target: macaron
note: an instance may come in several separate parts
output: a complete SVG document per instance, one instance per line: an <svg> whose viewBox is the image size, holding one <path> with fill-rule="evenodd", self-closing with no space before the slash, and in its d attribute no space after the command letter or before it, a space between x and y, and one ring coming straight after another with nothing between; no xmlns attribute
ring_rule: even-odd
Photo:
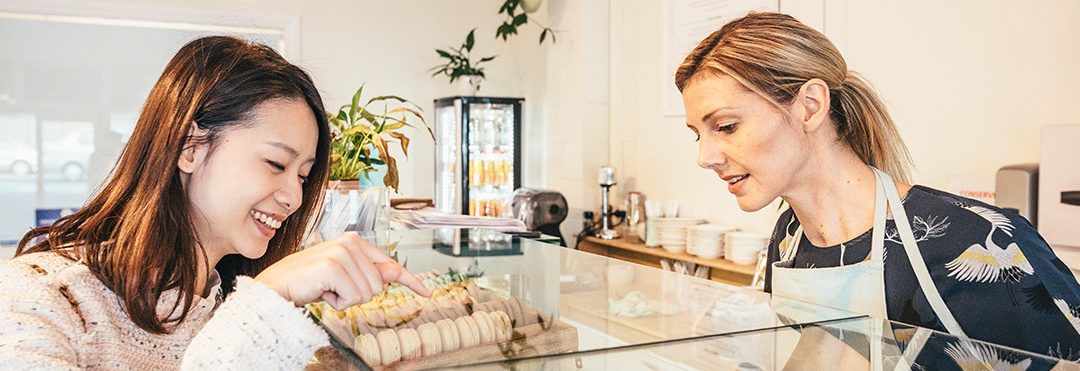
<svg viewBox="0 0 1080 371"><path fill-rule="evenodd" d="M492 320L497 339L496 341L504 341L509 340L512 336L512 326L508 315L504 312L501 311L491 312L489 316Z"/></svg>
<svg viewBox="0 0 1080 371"><path fill-rule="evenodd" d="M491 306L492 310L488 312L501 311L505 313L509 313L509 307L508 300L502 300L498 299L491 302Z"/></svg>
<svg viewBox="0 0 1080 371"><path fill-rule="evenodd" d="M400 360L401 356L401 351L399 339L395 330L386 329L379 332L376 336L379 345L380 355L382 361L382 365L390 365Z"/></svg>
<svg viewBox="0 0 1080 371"><path fill-rule="evenodd" d="M437 354L441 352L441 337L437 326L433 323L424 323L417 328L417 332L420 338L421 344L421 350L422 356L429 356Z"/></svg>
<svg viewBox="0 0 1080 371"><path fill-rule="evenodd" d="M353 319L356 328L359 333L362 334L368 333L373 334L374 332L371 327L368 323L367 314L368 311L364 310L357 310Z"/></svg>
<svg viewBox="0 0 1080 371"><path fill-rule="evenodd" d="M368 325L376 332L379 330L387 328L385 317L385 312L379 309L368 312L366 315L368 319Z"/></svg>
<svg viewBox="0 0 1080 371"><path fill-rule="evenodd" d="M456 312L457 316L467 316L471 314L469 310L464 303L455 302L451 304Z"/></svg>
<svg viewBox="0 0 1080 371"><path fill-rule="evenodd" d="M359 324L358 317L361 311L354 307L351 307L346 310L346 315L344 319L347 323L349 329L354 337L359 335L361 332L359 328Z"/></svg>
<svg viewBox="0 0 1080 371"><path fill-rule="evenodd" d="M473 303L472 308L475 311L480 311L491 312L492 310L490 307L490 302L476 302L478 303Z"/></svg>
<svg viewBox="0 0 1080 371"><path fill-rule="evenodd" d="M458 330L461 348L466 348L473 347L479 344L479 335L474 321L468 316L463 316L453 320Z"/></svg>
<svg viewBox="0 0 1080 371"><path fill-rule="evenodd" d="M529 316L529 312L527 309L527 307L521 299L515 297L512 304L513 308L516 312L516 314L520 323L519 327L522 326L526 326L534 324L538 322L535 316Z"/></svg>
<svg viewBox="0 0 1080 371"><path fill-rule="evenodd" d="M356 338L354 344L354 348L359 354L363 361L369 366L374 367L381 365L381 355L378 343L374 335L368 334L362 334Z"/></svg>
<svg viewBox="0 0 1080 371"><path fill-rule="evenodd" d="M402 360L410 360L419 358L422 355L421 340L417 331L411 328L404 328L396 331L399 339Z"/></svg>
<svg viewBox="0 0 1080 371"><path fill-rule="evenodd" d="M469 302L471 297L465 288L457 287L453 292L454 299L459 302L463 304Z"/></svg>
<svg viewBox="0 0 1080 371"><path fill-rule="evenodd" d="M515 298L511 298L505 301L506 308L505 312L511 320L512 327L519 327L523 326L520 316L516 306Z"/></svg>
<svg viewBox="0 0 1080 371"><path fill-rule="evenodd" d="M469 296L476 299L482 299L485 295L482 290L473 283L469 282L465 287L466 290Z"/></svg>
<svg viewBox="0 0 1080 371"><path fill-rule="evenodd" d="M407 320L408 316L404 309L400 306L395 306L387 309L385 313L386 317L386 322L387 326L392 328L400 325Z"/></svg>
<svg viewBox="0 0 1080 371"><path fill-rule="evenodd" d="M430 303L425 303L421 305L420 310L418 314L420 320L424 323L434 322L432 316L432 312L431 308Z"/></svg>
<svg viewBox="0 0 1080 371"><path fill-rule="evenodd" d="M470 315L477 324L480 342L480 344L487 344L495 341L494 330L490 316L485 311L475 311Z"/></svg>
<svg viewBox="0 0 1080 371"><path fill-rule="evenodd" d="M452 320L457 317L458 317L457 313L453 308L451 304L446 302L439 302L436 306L438 312L443 319L448 319Z"/></svg>
<svg viewBox="0 0 1080 371"><path fill-rule="evenodd" d="M451 319L442 319L435 323L439 331L442 348L443 352L453 351L460 348L460 337L457 330L456 324Z"/></svg>

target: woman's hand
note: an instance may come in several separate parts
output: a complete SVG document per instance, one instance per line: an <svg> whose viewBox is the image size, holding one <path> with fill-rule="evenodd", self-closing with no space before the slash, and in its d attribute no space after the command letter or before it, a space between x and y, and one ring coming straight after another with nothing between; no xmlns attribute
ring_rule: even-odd
<svg viewBox="0 0 1080 371"><path fill-rule="evenodd" d="M354 232L349 232L340 237L290 255L267 268L255 278L298 306L306 304L321 298L335 308L340 310L353 305L369 301L374 295L382 291L385 283L398 282L422 296L430 296L430 292L420 280L374 246Z"/></svg>

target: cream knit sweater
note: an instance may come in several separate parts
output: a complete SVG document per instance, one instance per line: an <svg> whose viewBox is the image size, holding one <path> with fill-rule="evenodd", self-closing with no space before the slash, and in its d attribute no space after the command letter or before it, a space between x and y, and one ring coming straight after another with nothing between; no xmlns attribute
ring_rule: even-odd
<svg viewBox="0 0 1080 371"><path fill-rule="evenodd" d="M73 262L50 252L25 255L12 260L0 261L0 369L135 369L140 370L205 369L300 369L307 363L316 349L329 344L327 334L292 304L264 285L247 277L238 277L235 291L221 302L219 285L214 285L208 298L195 297L195 303L184 322L179 324L172 333L162 335L149 333L137 327L124 312L118 297L93 275L85 265ZM171 290L163 294L158 306L159 315L167 315L179 291Z"/></svg>

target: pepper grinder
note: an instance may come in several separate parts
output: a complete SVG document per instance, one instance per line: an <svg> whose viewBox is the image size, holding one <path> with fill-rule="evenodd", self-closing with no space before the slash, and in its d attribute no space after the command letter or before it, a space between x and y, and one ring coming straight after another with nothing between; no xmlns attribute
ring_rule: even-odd
<svg viewBox="0 0 1080 371"><path fill-rule="evenodd" d="M610 201L610 188L616 185L615 168L608 166L601 166L599 173L599 181L601 188L601 200L602 204L601 217L601 227L597 234L598 238L610 240L619 238L622 234L613 228L612 222L613 212Z"/></svg>

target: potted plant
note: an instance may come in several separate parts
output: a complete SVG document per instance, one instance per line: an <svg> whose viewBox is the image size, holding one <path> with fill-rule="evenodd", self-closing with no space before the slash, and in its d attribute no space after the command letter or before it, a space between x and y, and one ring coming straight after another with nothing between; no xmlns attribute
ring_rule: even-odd
<svg viewBox="0 0 1080 371"><path fill-rule="evenodd" d="M406 127L416 127L417 121L425 127L434 141L435 137L432 130L423 117L421 108L408 100L394 95L375 96L361 105L361 98L364 87L362 85L353 96L350 104L342 105L336 113L327 112L332 137L330 156L330 178L333 188L359 188L360 179L371 181L375 173L385 171L382 181L384 185L397 191L399 187L398 171L395 159L389 154L389 143L398 142L403 153L408 156L409 137L401 131Z"/></svg>
<svg viewBox="0 0 1080 371"><path fill-rule="evenodd" d="M485 77L484 70L480 65L493 60L496 56L491 56L482 58L477 61L473 61L470 53L474 45L475 37L474 39L475 28L468 33L468 35L462 45L458 48L436 49L437 54L441 57L446 59L446 63L435 66L431 70L433 72L432 76L445 75L450 77L450 82L453 83L460 79L459 92L463 95L475 95L480 88L480 84Z"/></svg>

